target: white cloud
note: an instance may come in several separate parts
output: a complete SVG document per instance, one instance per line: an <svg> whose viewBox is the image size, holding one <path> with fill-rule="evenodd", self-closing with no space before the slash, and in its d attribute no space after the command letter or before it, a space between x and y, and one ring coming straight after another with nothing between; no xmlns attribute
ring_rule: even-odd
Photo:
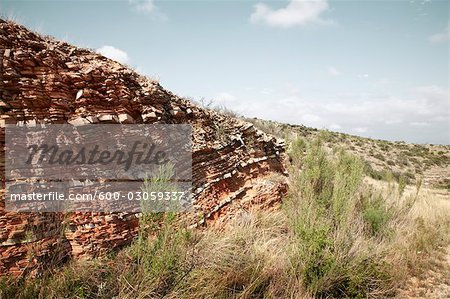
<svg viewBox="0 0 450 299"><path fill-rule="evenodd" d="M321 18L321 14L329 9L329 6L326 0L291 0L289 4L286 7L278 9L274 9L263 3L259 3L254 6L254 11L250 17L250 22L257 24L264 24L275 27L289 28L295 26L302 26L311 23L317 23L322 24L331 22Z"/></svg>
<svg viewBox="0 0 450 299"><path fill-rule="evenodd" d="M426 122L411 122L410 125L413 126L417 126L421 127L426 126L430 126L430 123Z"/></svg>
<svg viewBox="0 0 450 299"><path fill-rule="evenodd" d="M364 133L368 131L368 128L366 127L356 127L358 128L354 128L353 130L358 133Z"/></svg>
<svg viewBox="0 0 450 299"><path fill-rule="evenodd" d="M168 19L167 15L161 11L157 5L155 4L155 0L128 0L128 2L133 10L139 13L147 15L151 17L152 19L160 21L167 21Z"/></svg>
<svg viewBox="0 0 450 299"><path fill-rule="evenodd" d="M236 102L237 100L237 98L233 95L227 92L223 92L214 97L214 104L220 104L224 105ZM231 108L230 106L229 108Z"/></svg>
<svg viewBox="0 0 450 299"><path fill-rule="evenodd" d="M98 53L106 57L121 63L125 64L130 62L130 60L128 54L124 51L109 45L105 45L95 51Z"/></svg>
<svg viewBox="0 0 450 299"><path fill-rule="evenodd" d="M368 78L369 76L369 74L362 74L358 76L361 78Z"/></svg>
<svg viewBox="0 0 450 299"><path fill-rule="evenodd" d="M351 94L339 95L325 100L318 98L300 96L299 93L288 96L281 94L282 90L275 92L269 97L261 97L259 91L255 90L251 95L247 92L234 96L226 93L221 95L222 103L229 108L249 117L256 117L294 124L302 124L317 128L327 128L344 132L380 138L387 138L399 140L404 138L408 141L421 142L448 143L448 130L442 129L450 126L450 104L449 100L450 94L449 89L433 85L417 87L401 96L392 96L381 94L371 94L363 97L359 94ZM428 130L422 132L418 135L416 130Z"/></svg>
<svg viewBox="0 0 450 299"><path fill-rule="evenodd" d="M333 67L329 67L328 70L328 74L331 76L337 76L341 75L341 72L337 70L337 69Z"/></svg>
<svg viewBox="0 0 450 299"><path fill-rule="evenodd" d="M382 78L374 82L376 84L374 85L381 86L386 85L391 83L391 81L387 78Z"/></svg>
<svg viewBox="0 0 450 299"><path fill-rule="evenodd" d="M329 129L332 130L338 130L342 128L342 126L338 124L334 123L330 125L329 124Z"/></svg>
<svg viewBox="0 0 450 299"><path fill-rule="evenodd" d="M432 43L444 43L449 41L450 39L450 22L449 22L446 28L443 32L438 33L434 34L429 37L429 41Z"/></svg>
<svg viewBox="0 0 450 299"><path fill-rule="evenodd" d="M399 124L402 123L402 120L396 119L387 119L383 122L387 125Z"/></svg>
<svg viewBox="0 0 450 299"><path fill-rule="evenodd" d="M268 88L264 88L260 91L261 93L262 94L267 95L272 93L275 91L272 89Z"/></svg>
<svg viewBox="0 0 450 299"><path fill-rule="evenodd" d="M306 123L316 123L320 121L321 121L321 117L317 115L313 114L305 114L301 116L302 121L304 121Z"/></svg>
<svg viewBox="0 0 450 299"><path fill-rule="evenodd" d="M150 13L155 11L156 7L154 3L154 0L129 0L129 2L137 11L145 13Z"/></svg>
<svg viewBox="0 0 450 299"><path fill-rule="evenodd" d="M434 85L430 85L428 86L421 86L416 88L415 91L418 95L434 104L434 103L438 104L443 102L443 99L447 99L448 102L449 98L450 98L449 91L438 86Z"/></svg>

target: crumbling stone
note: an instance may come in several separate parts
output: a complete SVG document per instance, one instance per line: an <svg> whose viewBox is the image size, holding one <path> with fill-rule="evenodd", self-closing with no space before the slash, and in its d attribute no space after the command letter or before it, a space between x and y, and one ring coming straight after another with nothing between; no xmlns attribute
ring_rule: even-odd
<svg viewBox="0 0 450 299"><path fill-rule="evenodd" d="M42 37L15 23L0 21L0 171L4 174L4 141L6 124L24 124L69 123L77 126L99 123L146 123L191 124L193 128L193 170L194 210L185 215L193 226L224 223L240 210L258 207L269 208L279 202L286 192L286 185L282 180L268 184L266 178L285 172L283 165L284 144L273 137L260 132L250 124L195 105L187 100L179 97L161 87L159 83L148 79L107 58L88 50L77 48L66 43ZM69 258L82 258L99 256L113 249L129 244L137 234L139 215L131 214L73 213L66 215L55 213L17 213L4 210L4 190L0 188L0 275L7 274L21 275L38 271ZM197 215L204 215L200 222ZM2 187L5 179L2 174Z"/></svg>

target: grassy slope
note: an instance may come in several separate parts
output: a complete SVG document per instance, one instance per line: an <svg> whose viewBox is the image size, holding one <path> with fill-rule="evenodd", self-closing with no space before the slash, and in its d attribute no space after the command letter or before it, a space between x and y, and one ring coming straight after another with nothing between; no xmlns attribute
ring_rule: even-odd
<svg viewBox="0 0 450 299"><path fill-rule="evenodd" d="M367 173L374 178L379 179L387 179L391 175L398 180L402 175L408 182L413 183L417 180L422 180L425 186L431 186L450 189L450 145L432 145L410 144L403 142L393 142L382 140L366 138L342 133L320 130L298 125L291 125L257 119L246 119L265 132L270 133L282 138L292 135L304 136L308 139L316 138L319 134L324 135L324 143L325 147L330 148L340 146L350 153L357 155L366 162L367 169Z"/></svg>
<svg viewBox="0 0 450 299"><path fill-rule="evenodd" d="M289 143L290 166L289 170L290 194L277 212L253 211L242 211L225 230L210 229L192 230L173 225L173 215L150 215L141 224L146 227L133 245L105 259L90 261L75 261L58 269L53 269L39 279L24 279L4 278L0 283L0 298L110 298L114 296L121 298L299 298L326 297L373 298L398 295L413 275L419 277L431 269L444 271L438 262L450 240L450 208L447 198L437 200L434 193L420 187L369 179L364 175L365 165L361 159L343 150L329 150L327 134L322 142L293 138ZM155 223L159 223L160 229L149 231Z"/></svg>

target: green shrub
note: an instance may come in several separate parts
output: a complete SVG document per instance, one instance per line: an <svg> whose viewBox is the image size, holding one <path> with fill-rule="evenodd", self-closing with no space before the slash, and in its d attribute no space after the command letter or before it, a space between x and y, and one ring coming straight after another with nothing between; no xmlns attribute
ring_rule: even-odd
<svg viewBox="0 0 450 299"><path fill-rule="evenodd" d="M384 199L379 195L377 196L371 196L363 200L363 218L366 223L367 224L371 234L375 236L380 236L383 232L387 225L387 224L391 217L391 215Z"/></svg>
<svg viewBox="0 0 450 299"><path fill-rule="evenodd" d="M416 258L414 248L420 248L429 240L429 250L434 250L439 243L437 236L442 236L444 230L427 224L427 230L420 228L420 222L416 222L411 218L412 208L416 203L417 195L411 197L403 198L407 177L399 173L385 170L375 172L369 164L340 150L334 150L331 156L322 147L320 141L314 141L310 143L300 143L302 150L290 152L293 164L290 170L291 184L289 198L285 201L284 206L293 231L293 243L290 255L293 270L292 275L299 275L305 290L312 296L328 298L365 298L375 296L391 296L394 290L406 277L405 272ZM390 187L387 191L378 191L364 183L363 178L366 172L389 181L391 186L398 185L398 189ZM295 159L294 154L301 154L299 159Z"/></svg>
<svg viewBox="0 0 450 299"><path fill-rule="evenodd" d="M360 238L366 238L368 245L372 243L370 236L364 237L360 231L363 214L367 217L374 229L378 231L383 224L390 219L379 218L378 212L382 205L366 204L362 207L358 196L362 183L364 171L364 163L359 159L342 151L337 151L335 159L330 159L322 148L318 140L307 146L306 154L300 164L294 166L291 171L292 184L290 198L286 201L285 206L291 222L296 240L291 256L294 267L299 274L308 292L320 297L340 297L347 296L364 298L373 291L383 289L388 284L386 267L379 263L377 255L364 248L360 251L351 253ZM297 172L297 167L301 167L301 172Z"/></svg>
<svg viewBox="0 0 450 299"><path fill-rule="evenodd" d="M385 161L385 159L384 155L380 154L381 153L376 153L373 157L381 161Z"/></svg>

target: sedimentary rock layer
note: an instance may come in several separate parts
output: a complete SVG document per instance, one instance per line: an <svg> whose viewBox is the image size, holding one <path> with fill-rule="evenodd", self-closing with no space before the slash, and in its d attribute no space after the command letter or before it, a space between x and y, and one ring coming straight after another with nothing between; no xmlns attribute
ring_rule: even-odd
<svg viewBox="0 0 450 299"><path fill-rule="evenodd" d="M268 208L278 203L287 190L283 179L283 143L257 130L250 124L214 111L202 108L166 90L157 82L142 76L122 65L86 49L80 49L66 43L38 35L17 24L0 20L0 163L1 173L4 174L4 124L31 125L46 123L69 123L75 125L106 123L124 124L141 123L191 124L193 129L193 177L194 209L185 215L194 226L225 222L238 211L258 207ZM46 267L72 257L89 257L101 255L112 249L129 244L136 234L138 227L138 217L131 214L73 213L69 214L47 213L18 213L6 211L4 207L4 190L0 190L0 274L12 274L19 275L42 270ZM4 187L4 175L1 183Z"/></svg>

